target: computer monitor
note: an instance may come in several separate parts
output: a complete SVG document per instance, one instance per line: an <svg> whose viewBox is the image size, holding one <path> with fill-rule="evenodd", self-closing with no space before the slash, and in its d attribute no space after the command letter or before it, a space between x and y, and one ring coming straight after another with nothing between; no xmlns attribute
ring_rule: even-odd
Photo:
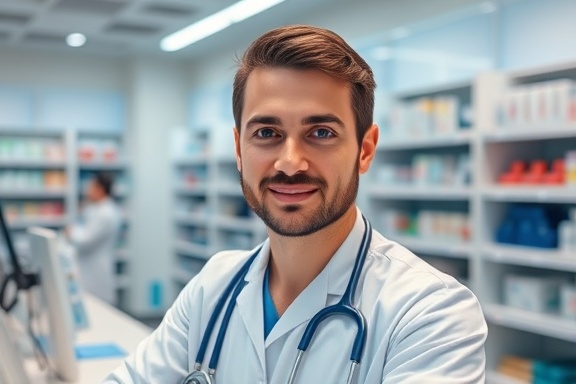
<svg viewBox="0 0 576 384"><path fill-rule="evenodd" d="M43 300L46 305L41 312L41 322L45 333L46 347L48 358L59 379L70 382L78 381L79 373L78 363L75 356L74 339L75 329L70 301L70 295L66 285L66 280L60 255L58 252L57 233L49 229L36 227L28 228L30 243L31 256L37 263L40 269L40 289Z"/></svg>

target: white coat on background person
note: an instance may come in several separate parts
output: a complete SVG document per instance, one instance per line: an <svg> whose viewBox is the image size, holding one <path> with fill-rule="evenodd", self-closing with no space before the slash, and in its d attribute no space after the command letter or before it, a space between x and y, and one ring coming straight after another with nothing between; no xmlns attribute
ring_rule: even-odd
<svg viewBox="0 0 576 384"><path fill-rule="evenodd" d="M114 304L116 300L115 275L115 255L114 251L120 229L121 219L119 209L110 196L112 185L112 178L106 174L96 174L88 183L86 191L87 201L82 209L80 222L67 228L66 233L71 244L75 249L80 275L81 286L84 290L109 303Z"/></svg>

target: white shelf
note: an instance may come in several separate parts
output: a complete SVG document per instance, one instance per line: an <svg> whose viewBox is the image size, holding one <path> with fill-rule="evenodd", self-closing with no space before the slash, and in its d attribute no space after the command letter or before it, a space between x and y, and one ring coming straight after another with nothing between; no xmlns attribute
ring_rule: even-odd
<svg viewBox="0 0 576 384"><path fill-rule="evenodd" d="M205 245L196 244L188 241L179 240L175 242L175 248L178 253L188 256L200 259L206 260L211 257L213 253L210 247Z"/></svg>
<svg viewBox="0 0 576 384"><path fill-rule="evenodd" d="M496 304L484 304L483 308L486 318L490 322L503 326L563 340L576 343L576 320L571 320L555 315L545 314L518 309Z"/></svg>
<svg viewBox="0 0 576 384"><path fill-rule="evenodd" d="M472 248L470 244L466 243L456 243L452 240L442 241L438 239L423 239L415 237L399 235L395 235L391 236L388 236L388 238L404 246L416 254L423 253L429 255L440 256L448 258L461 259L469 259L472 253Z"/></svg>
<svg viewBox="0 0 576 384"><path fill-rule="evenodd" d="M110 171L119 170L126 168L126 163L123 161L113 161L107 162L101 161L85 162L79 161L78 165L80 170L93 170L95 171L106 170Z"/></svg>
<svg viewBox="0 0 576 384"><path fill-rule="evenodd" d="M197 155L181 158L174 160L174 165L178 167L195 166L203 166L208 164L209 158L207 154L199 154Z"/></svg>
<svg viewBox="0 0 576 384"><path fill-rule="evenodd" d="M129 252L127 249L123 248L121 249L116 249L115 252L115 260L118 262L128 262L130 259Z"/></svg>
<svg viewBox="0 0 576 384"><path fill-rule="evenodd" d="M487 260L503 263L555 270L576 272L576 254L569 255L556 249L540 249L536 248L511 245L497 244L486 244L482 248L483 257Z"/></svg>
<svg viewBox="0 0 576 384"><path fill-rule="evenodd" d="M378 146L378 150L392 151L393 150L401 150L420 149L444 147L451 147L469 145L471 141L471 134L468 130L461 132L455 132L448 135L439 135L427 137L408 138L382 137Z"/></svg>
<svg viewBox="0 0 576 384"><path fill-rule="evenodd" d="M181 195L188 195L197 196L206 195L208 192L208 185L204 183L199 183L193 186L187 185L180 185L176 187L176 193L180 194Z"/></svg>
<svg viewBox="0 0 576 384"><path fill-rule="evenodd" d="M484 134L482 136L482 140L489 143L525 141L534 141L555 139L574 138L576 139L576 126L569 126L565 127L553 126L554 127L539 126L538 129L529 128L523 129L513 128L507 129L505 128Z"/></svg>
<svg viewBox="0 0 576 384"><path fill-rule="evenodd" d="M181 268L175 268L172 273L172 280L180 284L185 285L195 276L195 273L186 270Z"/></svg>
<svg viewBox="0 0 576 384"><path fill-rule="evenodd" d="M407 200L468 200L471 196L471 191L469 187L464 187L456 186L452 187L416 186L392 187L388 186L373 186L369 188L369 193L372 198L378 198Z"/></svg>
<svg viewBox="0 0 576 384"><path fill-rule="evenodd" d="M531 383L525 381L513 378L499 373L495 371L487 371L486 376L486 384L529 384Z"/></svg>
<svg viewBox="0 0 576 384"><path fill-rule="evenodd" d="M9 220L8 224L11 229L25 229L32 226L49 227L63 227L67 225L68 221L66 217L58 218L29 217L28 217Z"/></svg>
<svg viewBox="0 0 576 384"><path fill-rule="evenodd" d="M216 185L216 193L220 195L228 196L232 196L236 197L237 196L242 197L244 196L241 188L239 183L221 183Z"/></svg>
<svg viewBox="0 0 576 384"><path fill-rule="evenodd" d="M219 216L215 219L215 223L218 228L223 229L240 232L248 232L258 230L260 222L258 219L250 217L249 218L243 217L237 217Z"/></svg>
<svg viewBox="0 0 576 384"><path fill-rule="evenodd" d="M576 203L576 186L567 187L563 186L515 186L511 187L494 185L482 191L482 196L486 199L495 201L512 202L528 202L551 203Z"/></svg>
<svg viewBox="0 0 576 384"><path fill-rule="evenodd" d="M64 198L66 193L64 189L47 189L31 190L27 189L25 190L14 190L10 191L4 190L0 192L0 198L22 199L39 198L37 199L52 198Z"/></svg>
<svg viewBox="0 0 576 384"><path fill-rule="evenodd" d="M125 289L129 287L130 285L130 279L128 276L124 275L117 275L116 278L115 283L116 289Z"/></svg>
<svg viewBox="0 0 576 384"><path fill-rule="evenodd" d="M16 159L0 159L0 168L18 168L47 169L64 169L66 166L64 160L50 160L48 159L44 160L40 159L38 160Z"/></svg>
<svg viewBox="0 0 576 384"><path fill-rule="evenodd" d="M438 84L430 86L416 87L397 92L392 96L396 99L406 99L420 97L431 96L439 94L444 94L453 93L467 89L471 89L472 83L471 81L455 81L447 83Z"/></svg>
<svg viewBox="0 0 576 384"><path fill-rule="evenodd" d="M185 225L200 226L204 226L204 227L209 225L210 219L207 214L190 214L176 213L174 221L179 224Z"/></svg>

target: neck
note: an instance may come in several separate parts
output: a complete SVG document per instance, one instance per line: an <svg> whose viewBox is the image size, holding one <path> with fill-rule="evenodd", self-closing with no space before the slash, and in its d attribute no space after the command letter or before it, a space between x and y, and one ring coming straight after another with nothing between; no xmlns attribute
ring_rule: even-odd
<svg viewBox="0 0 576 384"><path fill-rule="evenodd" d="M270 245L270 263L269 288L277 311L281 315L298 296L322 271L348 236L354 225L357 213L356 206L352 205L348 211L339 219L335 222L319 231L304 237L285 237L269 231Z"/></svg>

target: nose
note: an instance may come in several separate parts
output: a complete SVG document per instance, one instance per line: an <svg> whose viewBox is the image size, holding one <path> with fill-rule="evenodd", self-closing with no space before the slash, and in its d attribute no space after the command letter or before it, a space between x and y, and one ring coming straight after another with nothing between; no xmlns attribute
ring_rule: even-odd
<svg viewBox="0 0 576 384"><path fill-rule="evenodd" d="M291 176L308 170L309 164L302 147L296 140L288 138L290 139L285 140L275 164L276 171L282 172L287 175Z"/></svg>

